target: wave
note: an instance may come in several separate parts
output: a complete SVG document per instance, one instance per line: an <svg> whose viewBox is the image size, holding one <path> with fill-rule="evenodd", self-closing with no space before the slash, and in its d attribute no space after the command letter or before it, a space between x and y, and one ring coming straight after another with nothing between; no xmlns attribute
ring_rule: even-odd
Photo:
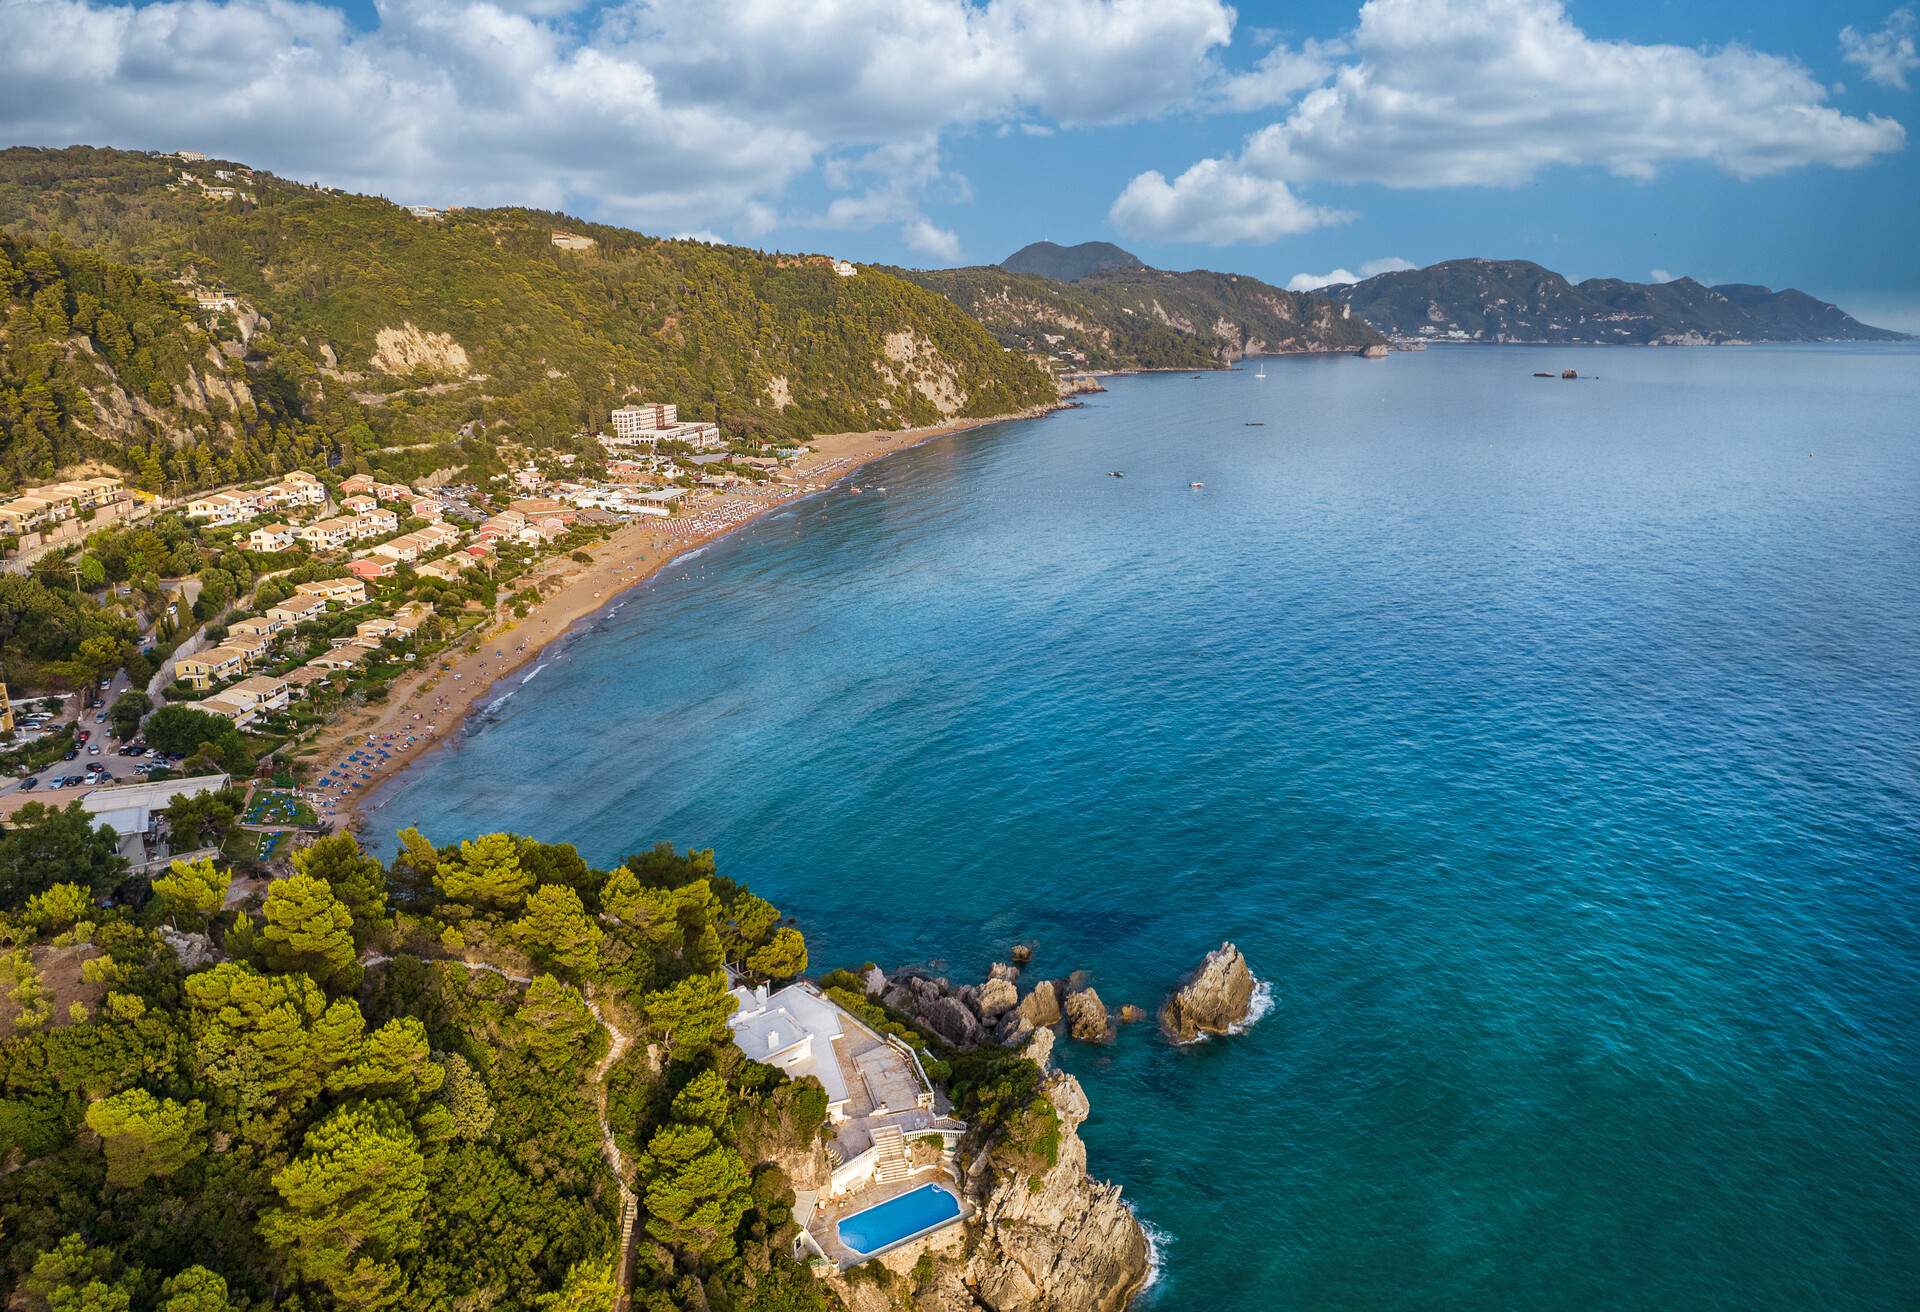
<svg viewBox="0 0 1920 1312"><path fill-rule="evenodd" d="M1274 1002L1271 984L1256 977L1246 1016L1239 1022L1229 1027L1226 1033L1233 1035L1243 1033L1257 1023L1272 1011Z"/></svg>
<svg viewBox="0 0 1920 1312"><path fill-rule="evenodd" d="M1255 977L1253 989L1245 1016L1227 1028L1225 1032L1229 1036L1242 1034L1251 1028L1272 1011L1274 1002L1271 983ZM1193 1046L1211 1040L1216 1035L1202 1030L1191 1039L1175 1043L1177 1047Z"/></svg>
<svg viewBox="0 0 1920 1312"><path fill-rule="evenodd" d="M1162 1283L1166 1250L1174 1240L1173 1235L1142 1216L1132 1200L1123 1200L1124 1204L1133 1215L1145 1238L1147 1247L1148 1273L1136 1294L1134 1306L1140 1306L1149 1301L1156 1288Z"/></svg>
<svg viewBox="0 0 1920 1312"><path fill-rule="evenodd" d="M534 668L521 678L520 683L523 686L528 683L539 673L546 668L551 662L545 661L536 664ZM504 696L501 700L505 700Z"/></svg>

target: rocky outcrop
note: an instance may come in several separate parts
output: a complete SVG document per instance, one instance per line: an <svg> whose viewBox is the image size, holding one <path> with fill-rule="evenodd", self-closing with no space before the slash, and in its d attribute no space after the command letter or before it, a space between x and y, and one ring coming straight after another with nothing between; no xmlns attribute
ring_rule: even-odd
<svg viewBox="0 0 1920 1312"><path fill-rule="evenodd" d="M963 1262L942 1264L932 1287L917 1297L915 1306L941 1312L1117 1312L1146 1284L1152 1257L1145 1233L1115 1186L1088 1177L1085 1148L1076 1130L1089 1115L1088 1099L1076 1078L1051 1069L1052 1032L1037 1030L1025 1051L1047 1075L1044 1090L1060 1121L1060 1142L1054 1165L1039 1176L997 1168L991 1151L974 1160L965 1183L976 1212L968 1227L971 1239Z"/></svg>
<svg viewBox="0 0 1920 1312"><path fill-rule="evenodd" d="M1111 1039L1113 1030L1111 1018L1106 1007L1094 989L1086 988L1073 993L1068 997L1065 1010L1070 1032L1073 1038L1086 1042L1104 1043Z"/></svg>
<svg viewBox="0 0 1920 1312"><path fill-rule="evenodd" d="M1056 1024L1062 1019L1062 1010L1057 987L1053 981L1047 980L1038 983L1018 1005L1018 1013L1031 1026L1046 1026Z"/></svg>
<svg viewBox="0 0 1920 1312"><path fill-rule="evenodd" d="M383 373L402 376L419 372L464 375L471 366L467 352L451 335L421 330L409 321L399 326L382 328L375 335L375 349L370 360L372 368Z"/></svg>
<svg viewBox="0 0 1920 1312"><path fill-rule="evenodd" d="M881 1000L887 1006L948 1043L965 1048L977 1047L987 1036L980 1018L964 999L951 991L945 981L926 976L902 974L889 979Z"/></svg>
<svg viewBox="0 0 1920 1312"><path fill-rule="evenodd" d="M215 948L209 936L203 933L178 930L170 926L161 926L158 931L162 939L173 952L184 970L190 972L215 963L223 958Z"/></svg>
<svg viewBox="0 0 1920 1312"><path fill-rule="evenodd" d="M1161 1023L1168 1037L1178 1043L1191 1042L1206 1033L1227 1034L1248 1020L1253 1001L1256 981L1243 955L1230 941L1208 954L1199 967L1167 1001L1161 1011Z"/></svg>
<svg viewBox="0 0 1920 1312"><path fill-rule="evenodd" d="M975 999L978 1012L983 1022L993 1022L1016 1007L1019 1000L1017 985L1010 979L995 977L987 980L976 990Z"/></svg>

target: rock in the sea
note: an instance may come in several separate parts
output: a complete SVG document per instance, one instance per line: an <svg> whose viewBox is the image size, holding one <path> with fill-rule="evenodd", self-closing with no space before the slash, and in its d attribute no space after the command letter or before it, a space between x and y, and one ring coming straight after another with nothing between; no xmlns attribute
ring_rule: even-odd
<svg viewBox="0 0 1920 1312"><path fill-rule="evenodd" d="M1191 1042L1204 1033L1226 1033L1247 1019L1256 981L1242 953L1229 941L1207 955L1200 966L1166 1002L1159 1016L1167 1036L1177 1043Z"/></svg>
<svg viewBox="0 0 1920 1312"><path fill-rule="evenodd" d="M1020 971L1019 966L1001 962L995 962L989 969L989 979L1005 980L1011 982L1017 981Z"/></svg>
<svg viewBox="0 0 1920 1312"><path fill-rule="evenodd" d="M1122 1023L1131 1024L1136 1023L1146 1018L1146 1014L1144 1010L1136 1005L1129 1003L1121 1006L1118 1010L1118 1018Z"/></svg>
<svg viewBox="0 0 1920 1312"><path fill-rule="evenodd" d="M1031 961L1033 953L1031 945L1022 943L1013 945L1010 956L1012 963L1017 966L1023 966Z"/></svg>
<svg viewBox="0 0 1920 1312"><path fill-rule="evenodd" d="M1095 990L1087 988L1071 994L1066 1002L1066 1015L1072 1036L1076 1039L1088 1042L1108 1042L1112 1036L1112 1024L1108 1011Z"/></svg>
<svg viewBox="0 0 1920 1312"><path fill-rule="evenodd" d="M1062 1015L1057 987L1052 980L1043 980L1038 983L1018 1005L1019 1014L1035 1027L1059 1023Z"/></svg>
<svg viewBox="0 0 1920 1312"><path fill-rule="evenodd" d="M983 1021L991 1023L1017 1006L1019 1000L1017 987L1011 980L995 977L984 982L976 991L974 1000L977 1011Z"/></svg>

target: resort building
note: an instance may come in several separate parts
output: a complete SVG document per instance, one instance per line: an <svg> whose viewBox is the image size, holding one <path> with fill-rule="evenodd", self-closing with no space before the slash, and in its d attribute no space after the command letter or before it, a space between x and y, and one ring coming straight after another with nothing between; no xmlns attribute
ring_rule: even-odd
<svg viewBox="0 0 1920 1312"><path fill-rule="evenodd" d="M378 508L378 500L370 494L358 494L343 498L340 504L341 508L345 513L355 516L362 516Z"/></svg>
<svg viewBox="0 0 1920 1312"><path fill-rule="evenodd" d="M370 492L378 481L368 474L354 474L342 481L338 490L341 497L346 498Z"/></svg>
<svg viewBox="0 0 1920 1312"><path fill-rule="evenodd" d="M322 598L308 594L296 594L282 602L268 608L266 612L267 618L280 620L283 625L290 626L324 617L328 603Z"/></svg>
<svg viewBox="0 0 1920 1312"><path fill-rule="evenodd" d="M350 670L362 664L375 653L375 648L356 640L318 656L308 663L308 667L326 670Z"/></svg>
<svg viewBox="0 0 1920 1312"><path fill-rule="evenodd" d="M266 553L272 553L292 549L296 540L294 531L290 525L276 522L261 526L250 531L245 539L250 550Z"/></svg>
<svg viewBox="0 0 1920 1312"><path fill-rule="evenodd" d="M337 550L343 548L354 539L356 532L355 521L342 517L333 517L302 526L296 532L296 538L316 550Z"/></svg>
<svg viewBox="0 0 1920 1312"><path fill-rule="evenodd" d="M327 603L345 608L366 604L368 596L364 583L356 578L336 578L306 582L296 585L294 597L316 597Z"/></svg>
<svg viewBox="0 0 1920 1312"><path fill-rule="evenodd" d="M198 704L200 709L225 717L240 727L247 727L262 715L275 710L284 709L291 700L290 687L285 680L261 676L253 676L239 681L227 688L204 699Z"/></svg>
<svg viewBox="0 0 1920 1312"><path fill-rule="evenodd" d="M635 439L646 433L656 433L677 423L677 405L662 403L643 403L617 408L611 412L610 419L614 438L624 440Z"/></svg>
<svg viewBox="0 0 1920 1312"><path fill-rule="evenodd" d="M220 645L192 656L177 659L174 668L176 677L195 690L203 690L215 684L237 676L244 672L248 653L236 648Z"/></svg>
<svg viewBox="0 0 1920 1312"><path fill-rule="evenodd" d="M246 618L236 621L229 626L229 637L259 637L270 638L287 627L286 621L268 615Z"/></svg>
<svg viewBox="0 0 1920 1312"><path fill-rule="evenodd" d="M392 511L376 507L355 516L352 521L354 536L361 539L379 536L396 531L398 527L398 518Z"/></svg>

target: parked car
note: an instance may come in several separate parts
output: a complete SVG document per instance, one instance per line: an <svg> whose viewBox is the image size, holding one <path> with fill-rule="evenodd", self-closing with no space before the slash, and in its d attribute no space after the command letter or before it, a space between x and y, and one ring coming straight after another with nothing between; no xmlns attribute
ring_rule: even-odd
<svg viewBox="0 0 1920 1312"><path fill-rule="evenodd" d="M76 760L79 754L78 748L70 748L64 755L63 759L68 760Z"/></svg>
<svg viewBox="0 0 1920 1312"><path fill-rule="evenodd" d="M34 777L28 777L21 782L19 786L19 791L30 791L38 786L38 779Z"/></svg>

